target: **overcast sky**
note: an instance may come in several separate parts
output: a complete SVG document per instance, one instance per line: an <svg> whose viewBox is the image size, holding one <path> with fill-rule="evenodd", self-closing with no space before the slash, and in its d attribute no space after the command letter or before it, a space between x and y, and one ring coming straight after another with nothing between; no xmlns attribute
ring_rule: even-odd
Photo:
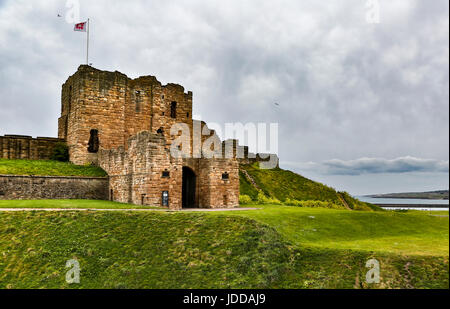
<svg viewBox="0 0 450 309"><path fill-rule="evenodd" d="M449 163L449 6L448 0L379 0L379 23L369 23L367 18L374 7L365 0L219 1L211 0L195 1L105 1L80 1L80 20L92 19L90 60L96 68L113 71L118 70L133 78L143 75L155 75L162 83L177 82L194 93L194 114L209 122L256 122L279 123L279 151L281 166L353 194L448 189ZM66 17L71 15L65 5L75 1L0 0L0 134L23 134L35 136L57 136L61 86L85 59L85 34L74 32Z"/></svg>

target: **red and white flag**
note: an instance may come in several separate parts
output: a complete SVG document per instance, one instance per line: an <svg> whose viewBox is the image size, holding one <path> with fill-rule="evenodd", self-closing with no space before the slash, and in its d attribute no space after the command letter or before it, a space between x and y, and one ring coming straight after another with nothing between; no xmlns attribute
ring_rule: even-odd
<svg viewBox="0 0 450 309"><path fill-rule="evenodd" d="M74 29L74 31L86 32L87 24L87 22L81 22L83 23L79 23L75 24Z"/></svg>

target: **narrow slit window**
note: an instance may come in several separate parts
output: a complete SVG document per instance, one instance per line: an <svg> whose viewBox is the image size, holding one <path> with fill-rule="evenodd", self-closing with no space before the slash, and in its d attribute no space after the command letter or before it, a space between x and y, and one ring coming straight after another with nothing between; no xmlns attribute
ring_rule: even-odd
<svg viewBox="0 0 450 309"><path fill-rule="evenodd" d="M227 173L223 173L222 176L222 180L229 180L229 174Z"/></svg>
<svg viewBox="0 0 450 309"><path fill-rule="evenodd" d="M172 102L171 105L171 118L176 118L176 114L177 102Z"/></svg>
<svg viewBox="0 0 450 309"><path fill-rule="evenodd" d="M72 86L70 86L69 89L68 104L68 108L67 112L70 113L71 109L72 97Z"/></svg>
<svg viewBox="0 0 450 309"><path fill-rule="evenodd" d="M141 98L140 96L141 92L139 91L135 91L135 105L136 103L135 109L136 113L140 113L141 109Z"/></svg>

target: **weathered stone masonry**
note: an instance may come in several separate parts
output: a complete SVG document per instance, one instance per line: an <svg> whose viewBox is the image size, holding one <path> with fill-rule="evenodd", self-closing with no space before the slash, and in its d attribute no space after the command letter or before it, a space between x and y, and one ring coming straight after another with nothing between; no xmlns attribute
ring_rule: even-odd
<svg viewBox="0 0 450 309"><path fill-rule="evenodd" d="M110 179L110 196L117 201L143 205L161 205L161 195L163 191L169 192L169 207L176 209L183 207L183 170L190 169L196 176L196 181L194 186L195 194L190 204L184 206L189 207L213 208L224 207L234 207L239 199L239 166L236 160L222 159L194 159L174 158L166 147L165 140L161 135L151 133L145 130L129 140L128 152L123 147L113 150L102 150L99 155L99 160L102 168L108 171ZM226 180L222 178L224 172L229 176Z"/></svg>
<svg viewBox="0 0 450 309"><path fill-rule="evenodd" d="M44 176L26 176L4 175L0 175L0 200L33 199L91 199L104 200L108 198L108 179L104 178L68 177Z"/></svg>

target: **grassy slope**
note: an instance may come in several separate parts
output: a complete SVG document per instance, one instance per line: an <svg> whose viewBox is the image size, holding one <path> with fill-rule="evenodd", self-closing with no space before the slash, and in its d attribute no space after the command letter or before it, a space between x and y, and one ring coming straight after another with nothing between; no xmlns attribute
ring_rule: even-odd
<svg viewBox="0 0 450 309"><path fill-rule="evenodd" d="M93 166L83 166L75 165L70 163L45 160L14 160L0 159L0 175L24 175L47 176L74 176L97 177L105 177L106 173L101 168Z"/></svg>
<svg viewBox="0 0 450 309"><path fill-rule="evenodd" d="M35 287L70 287L64 282L65 260L75 257L82 263L82 284L70 288L224 288L409 288L448 288L448 211L446 217L431 216L422 212L401 213L391 212L352 212L341 210L257 205L264 208L257 211L195 213L110 213L40 212L0 213L0 287L24 288ZM365 262L371 258L379 259L382 283L368 286L364 281L366 271Z"/></svg>
<svg viewBox="0 0 450 309"><path fill-rule="evenodd" d="M430 216L427 212L412 212L402 213L393 211L377 212L351 212L343 210L281 206L266 206L257 205L262 210L244 211L228 214L243 216L253 219L273 227L294 245L315 248L344 249L390 253L410 255L449 256L449 217Z"/></svg>
<svg viewBox="0 0 450 309"><path fill-rule="evenodd" d="M346 193L337 193L334 189L317 182L315 182L293 172L279 168L268 170L259 169L257 164L251 165L241 165L240 168L246 170L266 196L270 197L274 197L281 201L285 201L286 199L307 200L328 201L345 208L339 196L340 195L346 202L350 208L357 210L380 210L377 206L362 202L352 197ZM240 172L240 183L241 181L240 192L241 195L248 195L255 200L258 192L246 178L242 172Z"/></svg>
<svg viewBox="0 0 450 309"><path fill-rule="evenodd" d="M17 213L0 213L0 288L69 288L65 280L65 262L73 257L79 260L81 268L81 285L70 285L71 288L233 288L242 287L255 288L278 287L286 270L290 252L278 233L272 229L245 218L237 217L213 216L195 213L137 213L123 212L119 213L41 212L21 212Z"/></svg>
<svg viewBox="0 0 450 309"><path fill-rule="evenodd" d="M69 288L64 279L66 260L75 257L80 260L82 267L82 282L79 288L267 288L373 288L448 288L448 212L440 212L441 217L419 212L398 213L394 212L371 213L324 209L258 205L262 210L256 211L200 214L132 213L46 213L42 212L18 213L0 213L0 287L24 288L37 287ZM338 204L341 196L353 209L371 209L368 204L360 202L345 194L285 170L261 170L254 166L243 166L267 196L285 199L330 201ZM9 174L29 174L99 176L103 171L56 162L15 160L7 169ZM44 208L127 208L131 205L99 201L0 201L0 207ZM382 284L369 286L364 283L365 263L370 258L377 258L381 264ZM241 173L241 193L256 197L258 192ZM0 175L4 167L5 160L0 160Z"/></svg>
<svg viewBox="0 0 450 309"><path fill-rule="evenodd" d="M428 215L427 213L414 211L405 213L391 212L352 212L341 210L290 207L274 205L275 206L260 206L263 210L234 213L228 214L248 217L275 228L284 238L296 248L296 256L291 265L292 270L285 280L283 287L289 288L449 288L449 223L448 212L439 213L441 217ZM380 262L381 274L381 283L373 285L365 284L365 262L373 257Z"/></svg>
<svg viewBox="0 0 450 309"><path fill-rule="evenodd" d="M258 185L267 196L275 197L281 201L283 201L287 198L301 200L325 200L340 203L335 190L319 183L314 182L290 171L277 168L277 169L266 170L260 169L255 165L242 165L241 168L245 169L253 178ZM245 186L241 190L245 190L246 190ZM248 193L243 191L243 195ZM252 192L248 195L252 196Z"/></svg>

